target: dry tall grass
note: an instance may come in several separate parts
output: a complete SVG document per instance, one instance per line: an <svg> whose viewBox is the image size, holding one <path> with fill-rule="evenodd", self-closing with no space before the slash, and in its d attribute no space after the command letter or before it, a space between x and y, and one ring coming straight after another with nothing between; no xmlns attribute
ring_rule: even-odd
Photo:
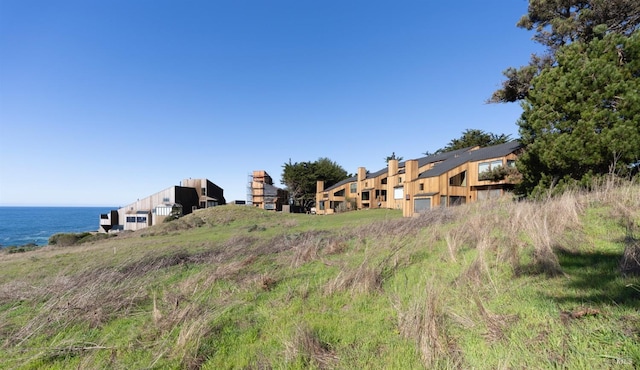
<svg viewBox="0 0 640 370"><path fill-rule="evenodd" d="M539 201L493 200L433 211L416 218L385 220L361 226L328 231L283 232L272 237L243 233L220 242L204 241L191 250L168 246L145 255L139 251L137 256L102 265L94 261L72 272L62 270L52 278L39 280L36 284L17 278L0 284L0 305L8 304L29 308L23 323L7 320L13 312L0 311L0 335L3 347L19 350L35 337L50 338L77 324L97 330L117 319L136 316L144 318L145 327L138 345L148 346L155 359L150 368L168 358L182 368L198 368L206 359L202 349L215 333L215 322L225 308L246 303L245 298L257 294L267 296L288 286L287 277L318 261L330 267L319 290L307 284L291 288L292 294L306 298L319 291L325 300L338 293L371 295L388 294L386 282L402 267L421 269L427 259L436 266L451 265L446 271L447 277L434 278L416 289L416 294L406 294L403 303L395 303L398 331L416 345L425 367L461 367L465 362L452 329L486 327L482 337L490 345L505 341L515 317L501 313L489 301L504 285L504 274L537 274L553 277L563 274L557 251L584 251L582 221L588 206L601 207L626 230L625 249L620 264L621 274L640 275L640 192L635 184L611 186L605 183L588 194L576 191ZM340 365L336 348L322 341L319 334L304 323L296 327L290 338L282 343L288 362L300 361L303 366L326 368ZM41 355L51 357L90 352L111 351L117 355L119 348L96 343L60 340L51 344ZM203 213L198 216L201 221L187 220L177 227L214 227L212 222L230 223L239 214L226 211L216 217ZM169 287L158 283L174 277L179 276ZM91 366L90 356L84 355L81 365ZM275 220L288 226L294 222ZM212 289L222 281L224 288Z"/></svg>
<svg viewBox="0 0 640 370"><path fill-rule="evenodd" d="M441 289L434 282L429 282L425 287L424 291L416 294L414 299L405 307L396 301L395 305L398 316L398 327L401 335L415 342L420 352L423 363L426 368L443 367L450 367L454 368L462 366L462 359L454 339L447 333L447 315L445 311L446 306Z"/></svg>
<svg viewBox="0 0 640 370"><path fill-rule="evenodd" d="M299 359L305 368L321 368L319 369L333 368L337 363L339 359L332 349L330 345L321 341L317 334L306 324L298 324L296 328L291 340L285 343L285 357L287 362L291 363Z"/></svg>

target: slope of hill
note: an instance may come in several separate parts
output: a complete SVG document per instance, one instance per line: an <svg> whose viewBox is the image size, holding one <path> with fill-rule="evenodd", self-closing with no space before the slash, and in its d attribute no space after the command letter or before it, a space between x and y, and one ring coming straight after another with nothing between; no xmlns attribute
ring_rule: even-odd
<svg viewBox="0 0 640 370"><path fill-rule="evenodd" d="M184 218L136 232L77 246L45 248L25 253L0 254L0 367L29 369L44 368L400 368L632 368L640 365L640 287L638 258L640 254L640 186L630 184L600 189L588 194L571 193L539 203L502 200L435 210L419 218L403 219L399 211L371 210L323 216L270 213L253 208L225 206L199 211Z"/></svg>

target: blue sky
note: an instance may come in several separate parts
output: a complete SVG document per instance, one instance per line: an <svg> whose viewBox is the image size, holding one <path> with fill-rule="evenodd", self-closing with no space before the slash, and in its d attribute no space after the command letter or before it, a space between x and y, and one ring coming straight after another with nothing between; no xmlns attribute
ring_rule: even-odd
<svg viewBox="0 0 640 370"><path fill-rule="evenodd" d="M442 147L469 127L517 137L517 121L522 109L516 104L484 104L503 79L502 71L508 67L524 65L540 47L531 40L532 34L514 26L527 9L526 0L459 1L455 3L428 1L282 1L164 1L160 0L63 1L0 0L0 205L80 205L121 206L171 186L186 178L207 178L223 188L227 200L246 199L247 176L254 170L266 170L279 186L283 164L328 157L353 174L361 165L375 172L385 166L384 158L394 152L408 160Z"/></svg>

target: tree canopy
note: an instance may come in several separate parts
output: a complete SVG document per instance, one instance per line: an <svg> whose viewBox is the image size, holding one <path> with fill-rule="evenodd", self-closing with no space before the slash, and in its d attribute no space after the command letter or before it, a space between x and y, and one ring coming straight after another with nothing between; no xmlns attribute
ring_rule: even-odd
<svg viewBox="0 0 640 370"><path fill-rule="evenodd" d="M347 178L348 174L341 166L327 158L320 158L313 162L300 162L292 163L291 160L283 165L283 169L281 181L287 188L291 197L297 205L307 208L311 207L315 201L316 189L317 181L321 180L325 181L325 186L327 187Z"/></svg>
<svg viewBox="0 0 640 370"><path fill-rule="evenodd" d="M640 159L640 30L629 36L607 31L606 26L595 30L595 37L587 42L573 42L559 48L556 53L556 65L543 71L531 81L532 88L522 103L523 113L518 123L521 139L526 148L518 163L518 167L523 176L521 191L526 194L537 193L559 185L578 182L587 185L593 176L613 172L626 175Z"/></svg>
<svg viewBox="0 0 640 370"><path fill-rule="evenodd" d="M508 142L510 139L510 135L489 133L478 129L468 129L463 132L461 137L453 139L444 147L436 151L435 154L471 147L478 146L483 147L495 145ZM428 156L429 151L424 154Z"/></svg>
<svg viewBox="0 0 640 370"><path fill-rule="evenodd" d="M530 91L532 79L543 71L555 65L556 61L556 52L562 47L574 42L583 42L588 43L596 37L604 26L608 32L628 36L638 29L640 21L640 1L636 0L530 0L527 14L520 19L516 26L529 30L535 30L534 40L545 46L547 50L544 55L533 55L528 65L518 68L510 67L503 72L506 78L500 89L494 92L488 102L512 102L524 99Z"/></svg>
<svg viewBox="0 0 640 370"><path fill-rule="evenodd" d="M387 163L391 160L395 160L402 161L403 159L404 158L400 156L396 156L395 152L392 152L392 155L386 157L385 159L385 163Z"/></svg>

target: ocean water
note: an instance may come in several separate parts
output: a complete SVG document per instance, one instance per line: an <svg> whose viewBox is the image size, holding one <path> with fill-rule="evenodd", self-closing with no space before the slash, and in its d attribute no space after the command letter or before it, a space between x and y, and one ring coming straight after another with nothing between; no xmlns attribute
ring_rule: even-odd
<svg viewBox="0 0 640 370"><path fill-rule="evenodd" d="M99 226L100 214L105 213L114 208L106 207L0 207L0 247L15 246L20 246L32 243L39 245L47 245L49 237L57 233L64 233L94 231L98 230Z"/></svg>

